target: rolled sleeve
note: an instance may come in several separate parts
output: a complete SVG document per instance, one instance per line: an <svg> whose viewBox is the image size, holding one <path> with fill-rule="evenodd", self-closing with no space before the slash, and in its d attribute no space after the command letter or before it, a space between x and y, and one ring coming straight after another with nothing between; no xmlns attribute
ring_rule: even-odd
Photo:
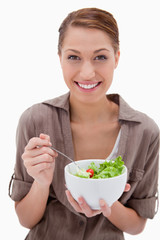
<svg viewBox="0 0 160 240"><path fill-rule="evenodd" d="M34 122L32 116L31 118L31 114L30 109L27 109L22 115L19 121L16 137L16 144L17 148L16 155L16 163L14 169L14 173L11 178L9 186L9 195L13 201L19 201L28 193L33 182L33 177L29 176L24 165L22 157L21 157L24 151L25 147L30 139L31 138L36 135L35 130Z"/></svg>
<svg viewBox="0 0 160 240"><path fill-rule="evenodd" d="M148 218L152 219L154 216L156 211L155 210L156 202L158 201L158 197L150 197L152 198L142 199L132 199L128 201L127 206L128 207L129 207L135 210L138 214L140 216L144 218Z"/></svg>
<svg viewBox="0 0 160 240"><path fill-rule="evenodd" d="M144 169L144 173L142 177L137 183L137 185L132 195L128 200L126 206L131 208L135 210L141 217L148 218L152 219L156 213L157 212L158 202L158 181L159 161L159 134L157 135L151 143L148 151L146 165L145 163Z"/></svg>
<svg viewBox="0 0 160 240"><path fill-rule="evenodd" d="M10 196L12 200L17 201L19 201L25 197L29 191L31 187L32 183L26 182L16 179L13 177L12 177L9 188L9 196Z"/></svg>

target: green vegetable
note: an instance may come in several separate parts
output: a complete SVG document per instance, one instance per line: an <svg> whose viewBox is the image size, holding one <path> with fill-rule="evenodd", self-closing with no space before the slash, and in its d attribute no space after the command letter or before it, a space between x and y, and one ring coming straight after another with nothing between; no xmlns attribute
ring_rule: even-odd
<svg viewBox="0 0 160 240"><path fill-rule="evenodd" d="M118 156L118 157L112 160L108 161L107 160L103 163L100 164L98 168L93 161L88 167L88 169L92 169L94 171L94 175L93 175L92 179L97 179L110 178L121 175L123 173L124 169L124 163L121 156ZM76 174L75 175L82 178L90 178L90 173L84 169L82 170L78 170Z"/></svg>
<svg viewBox="0 0 160 240"><path fill-rule="evenodd" d="M77 171L75 175L76 176L83 178L90 178L90 174L88 171L87 173L85 169L81 169L81 170L77 168Z"/></svg>

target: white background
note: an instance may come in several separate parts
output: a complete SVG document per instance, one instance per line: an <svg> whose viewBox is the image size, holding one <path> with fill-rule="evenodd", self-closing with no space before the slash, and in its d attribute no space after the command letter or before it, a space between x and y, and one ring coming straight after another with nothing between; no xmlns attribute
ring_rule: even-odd
<svg viewBox="0 0 160 240"><path fill-rule="evenodd" d="M14 167L15 157L15 136L18 120L22 112L27 108L33 104L47 99L55 97L68 91L64 83L57 53L57 49L58 29L60 24L69 12L85 7L95 7L102 8L112 13L117 20L120 32L120 40L121 56L119 65L115 72L114 82L109 92L118 92L132 107L144 112L154 119L160 127L160 107L159 109L160 95L159 85L160 77L159 67L160 45L160 16L159 12L160 8L159 1L136 0L132 1L128 0L82 0L78 1L68 0L49 1L33 0L1 0L0 5L0 105L1 115L0 119L1 123L0 152L1 159L0 172L0 220L1 235L6 240L12 239L21 240L25 238L28 230L20 226L14 210L14 205L8 196L8 184ZM130 240L132 239L141 240L150 238L157 235L160 224L160 214L159 212L153 220L149 220L143 233L137 236L126 235L126 239Z"/></svg>

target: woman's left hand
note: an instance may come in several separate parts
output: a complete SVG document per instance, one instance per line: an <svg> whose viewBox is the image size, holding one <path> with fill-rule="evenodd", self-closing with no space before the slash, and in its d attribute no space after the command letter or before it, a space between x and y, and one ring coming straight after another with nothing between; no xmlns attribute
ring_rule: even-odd
<svg viewBox="0 0 160 240"><path fill-rule="evenodd" d="M91 217L95 216L101 213L102 212L101 208L100 210L92 210L86 202L83 197L79 197L78 200L78 202L73 198L69 190L66 190L66 195L68 200L72 206L75 210L76 211L80 213L82 213L86 215L86 217L90 218Z"/></svg>
<svg viewBox="0 0 160 240"><path fill-rule="evenodd" d="M66 195L68 200L72 206L77 212L85 214L88 218L95 216L101 213L106 217L109 217L111 213L111 207L108 206L106 202L102 199L99 202L100 206L100 210L92 210L86 202L83 197L79 197L78 200L78 202L73 198L69 190L66 190ZM130 190L130 185L128 184L127 183L124 191L127 192Z"/></svg>

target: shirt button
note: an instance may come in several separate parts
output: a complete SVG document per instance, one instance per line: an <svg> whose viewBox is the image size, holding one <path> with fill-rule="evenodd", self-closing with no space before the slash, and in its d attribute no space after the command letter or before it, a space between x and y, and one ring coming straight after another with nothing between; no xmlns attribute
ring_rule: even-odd
<svg viewBox="0 0 160 240"><path fill-rule="evenodd" d="M80 226L83 226L84 225L84 221L81 220L79 223Z"/></svg>

